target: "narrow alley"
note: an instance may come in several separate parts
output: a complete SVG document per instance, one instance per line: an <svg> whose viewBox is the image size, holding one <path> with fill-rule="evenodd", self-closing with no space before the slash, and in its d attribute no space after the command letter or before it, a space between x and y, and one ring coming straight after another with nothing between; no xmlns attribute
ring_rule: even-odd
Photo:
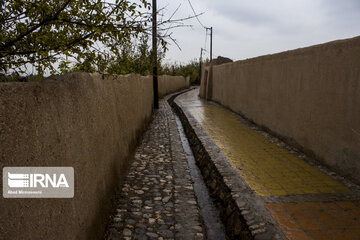
<svg viewBox="0 0 360 240"><path fill-rule="evenodd" d="M214 228L206 224L201 200L193 187L199 182L190 174L191 166L187 160L188 153L181 143L185 138L178 128L175 114L166 101L162 99L160 110L155 113L154 118L140 145L137 149L128 174L118 198L118 205L109 228L107 239L236 239L360 239L360 187L319 165L311 159L280 141L232 112L212 102L199 99L198 88L182 94L175 98L175 103L181 108L189 123L203 143L203 150L208 152L224 183L229 190L227 198L233 198L238 212L241 223L227 220L231 218L225 214L227 207L222 201L218 190L210 191L206 198L215 202L215 222L223 219L224 226L219 222L214 235ZM197 149L189 137L191 149ZM205 182L211 185L211 181L205 178Z"/></svg>

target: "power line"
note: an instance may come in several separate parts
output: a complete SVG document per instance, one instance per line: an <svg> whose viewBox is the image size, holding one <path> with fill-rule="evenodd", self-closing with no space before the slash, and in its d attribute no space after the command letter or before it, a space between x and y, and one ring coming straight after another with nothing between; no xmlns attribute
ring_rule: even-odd
<svg viewBox="0 0 360 240"><path fill-rule="evenodd" d="M197 20L202 27L206 29L207 27L204 26L201 22L198 17L198 15L195 11L192 5L190 0L188 0L190 6Z"/></svg>
<svg viewBox="0 0 360 240"><path fill-rule="evenodd" d="M188 2L194 14L194 15L201 26L206 30L205 37L205 48L206 50L207 36L207 30L210 30L210 61L212 61L212 39L213 31L213 27L205 27L202 23L198 17L198 15L195 11L193 5L192 5L190 0L188 0Z"/></svg>

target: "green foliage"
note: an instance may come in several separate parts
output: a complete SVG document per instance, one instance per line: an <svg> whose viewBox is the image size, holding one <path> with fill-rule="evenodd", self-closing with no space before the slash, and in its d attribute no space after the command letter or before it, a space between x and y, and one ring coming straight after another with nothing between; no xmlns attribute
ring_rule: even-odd
<svg viewBox="0 0 360 240"><path fill-rule="evenodd" d="M8 75L2 74L0 72L0 82L11 82L20 81L21 78L20 77L18 74L14 73Z"/></svg>
<svg viewBox="0 0 360 240"><path fill-rule="evenodd" d="M152 53L148 44L149 36L143 33L135 42L127 42L122 44L117 52L118 53L111 53L93 52L92 54L88 54L87 58L81 59L73 66L71 67L67 61L62 61L59 67L63 73L68 72L97 72L111 74L116 74L120 75L124 74L135 73L143 75L147 75L151 74L152 66ZM159 51L158 53L159 65L164 54Z"/></svg>
<svg viewBox="0 0 360 240"><path fill-rule="evenodd" d="M25 0L0 0L0 72L6 73L12 69L22 69L28 64L35 65L39 75L43 73L46 68L54 71L54 63L60 58L74 57L84 64L75 66L82 71L93 71L98 70L91 64L97 59L100 64L97 69L104 68L104 57L96 53L95 45L99 43L111 53L118 57L119 53L118 46L128 43L140 33L145 32L151 15L145 12L151 8L146 0L140 0L136 3L130 0L103 1L99 0L39 0L35 1ZM59 68L65 72L69 68L69 61L63 61ZM19 70L21 74L25 70Z"/></svg>
<svg viewBox="0 0 360 240"><path fill-rule="evenodd" d="M185 65L175 63L173 64L165 64L161 69L160 73L162 74L173 75L173 76L178 75L186 77L190 77L190 82L193 83L200 83L200 64L197 60L193 60L189 63Z"/></svg>

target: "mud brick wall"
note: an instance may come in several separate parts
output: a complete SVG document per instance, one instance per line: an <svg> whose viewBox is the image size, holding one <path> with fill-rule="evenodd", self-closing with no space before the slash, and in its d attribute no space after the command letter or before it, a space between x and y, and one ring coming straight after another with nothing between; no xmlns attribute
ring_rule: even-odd
<svg viewBox="0 0 360 240"><path fill-rule="evenodd" d="M190 81L189 77L185 78L181 76L177 76L161 75L163 76L159 76L158 80L159 88L159 97L162 97L168 94L176 92L180 90L185 89L190 87Z"/></svg>
<svg viewBox="0 0 360 240"><path fill-rule="evenodd" d="M203 69L200 93L201 97L215 101L240 114L309 154L315 157L335 171L360 183L360 37L342 40L309 47L216 66L208 67Z"/></svg>
<svg viewBox="0 0 360 240"><path fill-rule="evenodd" d="M0 239L101 239L104 232L107 215L111 207L111 199L124 174L129 157L136 145L138 139L151 117L153 102L152 77L143 77L138 75L114 76L105 77L99 74L73 73L60 76L52 77L39 82L0 83L0 167L11 166L66 166L73 167L75 172L75 194L73 199L7 199L0 197ZM163 94L185 88L185 78L180 85L179 78L167 77L158 84L160 89L164 88Z"/></svg>

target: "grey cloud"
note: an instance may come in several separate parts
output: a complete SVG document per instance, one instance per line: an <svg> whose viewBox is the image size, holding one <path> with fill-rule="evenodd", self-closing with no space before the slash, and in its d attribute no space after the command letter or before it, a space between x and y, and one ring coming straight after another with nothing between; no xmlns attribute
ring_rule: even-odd
<svg viewBox="0 0 360 240"><path fill-rule="evenodd" d="M247 4L242 4L236 1L229 1L224 4L220 2L215 2L213 10L218 14L226 17L238 22L246 24L254 25L258 25L267 24L276 20L274 17L266 12L261 8Z"/></svg>
<svg viewBox="0 0 360 240"><path fill-rule="evenodd" d="M243 24L257 25L268 24L277 20L272 16L260 11L249 11L249 9L242 9L232 8L230 4L229 6L221 9L218 8L217 11L218 13L238 22L245 23Z"/></svg>
<svg viewBox="0 0 360 240"><path fill-rule="evenodd" d="M343 38L349 38L360 34L360 0L242 0L191 0L198 12L206 12L200 18L204 25L214 27L214 52L220 54L227 55L235 59L243 58L287 50L311 45ZM190 31L181 35L185 39L192 39L189 44L189 49L185 47L183 53L196 58L198 54L194 55L204 44L205 31L200 27L194 31L199 31L198 37L194 38L194 34ZM191 9L184 8L186 11ZM196 50L190 48L196 47ZM198 25L195 21L194 25Z"/></svg>

